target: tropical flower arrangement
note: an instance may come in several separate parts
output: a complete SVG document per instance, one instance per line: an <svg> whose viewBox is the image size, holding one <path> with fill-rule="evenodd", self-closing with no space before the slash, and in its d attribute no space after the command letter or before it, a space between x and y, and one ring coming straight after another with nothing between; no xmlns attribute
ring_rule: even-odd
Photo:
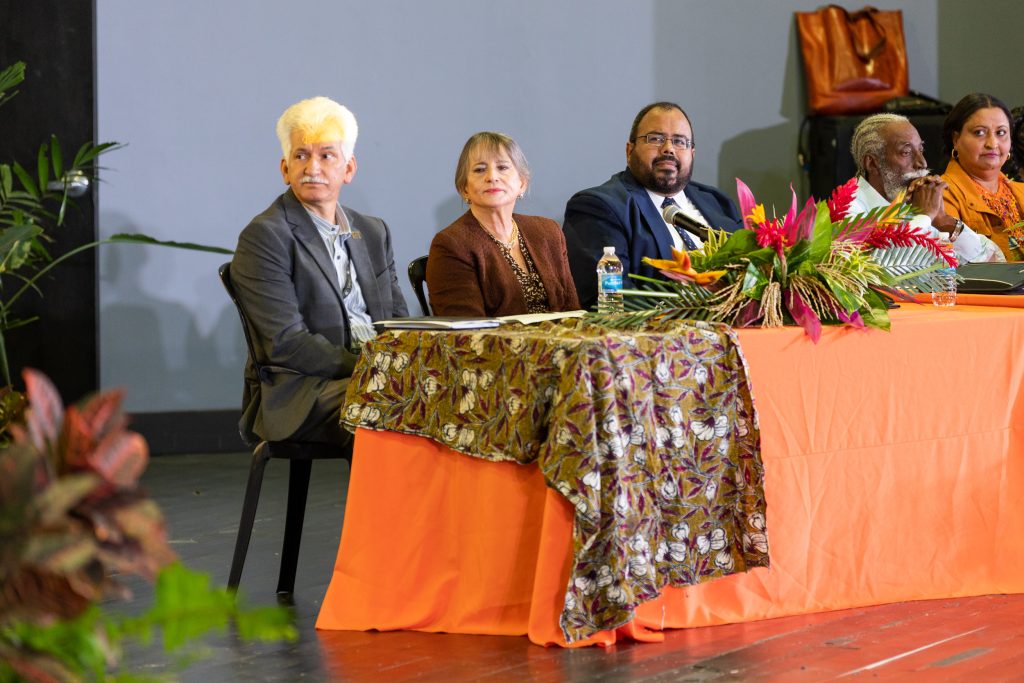
<svg viewBox="0 0 1024 683"><path fill-rule="evenodd" d="M698 319L723 322L737 327L799 325L817 342L824 324L890 329L887 310L892 299L906 297L905 292L930 291L939 286L936 270L957 265L949 247L906 223L916 210L900 201L859 215L847 216L856 188L855 179L836 189L828 200L817 202L812 198L800 209L795 192L789 211L782 217L769 217L745 184L737 178L737 191L744 226L733 233L711 229L702 249L689 252L673 250L673 260L644 259L668 280L631 275L644 289L624 290L627 313L596 318L599 322L617 328L633 328L653 319Z"/></svg>

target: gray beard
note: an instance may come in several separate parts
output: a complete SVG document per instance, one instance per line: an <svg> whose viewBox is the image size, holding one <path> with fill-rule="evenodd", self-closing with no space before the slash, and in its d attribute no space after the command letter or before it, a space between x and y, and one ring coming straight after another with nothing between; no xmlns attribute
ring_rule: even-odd
<svg viewBox="0 0 1024 683"><path fill-rule="evenodd" d="M894 201L901 191L905 189L911 181L917 178L926 176L928 173L928 169L924 169L920 171L900 174L890 167L884 167L880 170L883 188L883 196L890 202Z"/></svg>

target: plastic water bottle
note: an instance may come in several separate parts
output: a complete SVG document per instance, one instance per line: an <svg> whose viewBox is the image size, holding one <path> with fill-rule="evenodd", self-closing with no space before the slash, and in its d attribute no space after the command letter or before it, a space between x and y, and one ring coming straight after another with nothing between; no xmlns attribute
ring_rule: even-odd
<svg viewBox="0 0 1024 683"><path fill-rule="evenodd" d="M956 305L957 285L957 273L956 269L952 267L947 267L936 272L942 280L942 287L932 292L932 303L936 306L947 307Z"/></svg>
<svg viewBox="0 0 1024 683"><path fill-rule="evenodd" d="M607 246L603 248L604 254L597 264L598 290L598 312L602 314L622 313L624 308L621 290L623 282L622 278L623 266L616 254L614 246Z"/></svg>

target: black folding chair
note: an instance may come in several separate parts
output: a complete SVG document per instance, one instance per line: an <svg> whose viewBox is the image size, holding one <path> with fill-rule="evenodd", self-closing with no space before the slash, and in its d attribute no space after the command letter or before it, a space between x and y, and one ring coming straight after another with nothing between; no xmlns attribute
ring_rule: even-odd
<svg viewBox="0 0 1024 683"><path fill-rule="evenodd" d="M422 311L424 315L428 316L432 315L428 302L425 290L426 271L428 256L421 256L410 262L407 270L409 279Z"/></svg>
<svg viewBox="0 0 1024 683"><path fill-rule="evenodd" d="M229 588L235 589L239 584L248 548L259 499L265 466L270 458L288 459L290 468L284 537L277 594L293 594L306 503L313 460L344 458L351 464L352 449L351 441L345 446L329 443L286 440L282 441L261 441L254 449L228 582ZM220 278L239 315L249 356L258 375L262 377L265 369L257 360L249 320L232 284L230 273L230 263L225 263L219 269Z"/></svg>

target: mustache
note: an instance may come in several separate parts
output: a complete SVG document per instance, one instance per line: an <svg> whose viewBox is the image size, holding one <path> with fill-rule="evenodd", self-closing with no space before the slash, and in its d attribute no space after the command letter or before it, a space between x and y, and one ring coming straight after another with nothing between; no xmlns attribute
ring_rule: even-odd
<svg viewBox="0 0 1024 683"><path fill-rule="evenodd" d="M652 166L657 164L663 161L667 161L671 162L676 166L677 170L680 168L680 164L679 160L675 157L670 155L661 155L653 159Z"/></svg>
<svg viewBox="0 0 1024 683"><path fill-rule="evenodd" d="M307 175L300 178L300 183L305 184L327 184L327 179L323 176L311 176Z"/></svg>
<svg viewBox="0 0 1024 683"><path fill-rule="evenodd" d="M926 168L915 171L910 171L902 175L902 179L905 183L909 183L910 181L928 176L931 170Z"/></svg>

